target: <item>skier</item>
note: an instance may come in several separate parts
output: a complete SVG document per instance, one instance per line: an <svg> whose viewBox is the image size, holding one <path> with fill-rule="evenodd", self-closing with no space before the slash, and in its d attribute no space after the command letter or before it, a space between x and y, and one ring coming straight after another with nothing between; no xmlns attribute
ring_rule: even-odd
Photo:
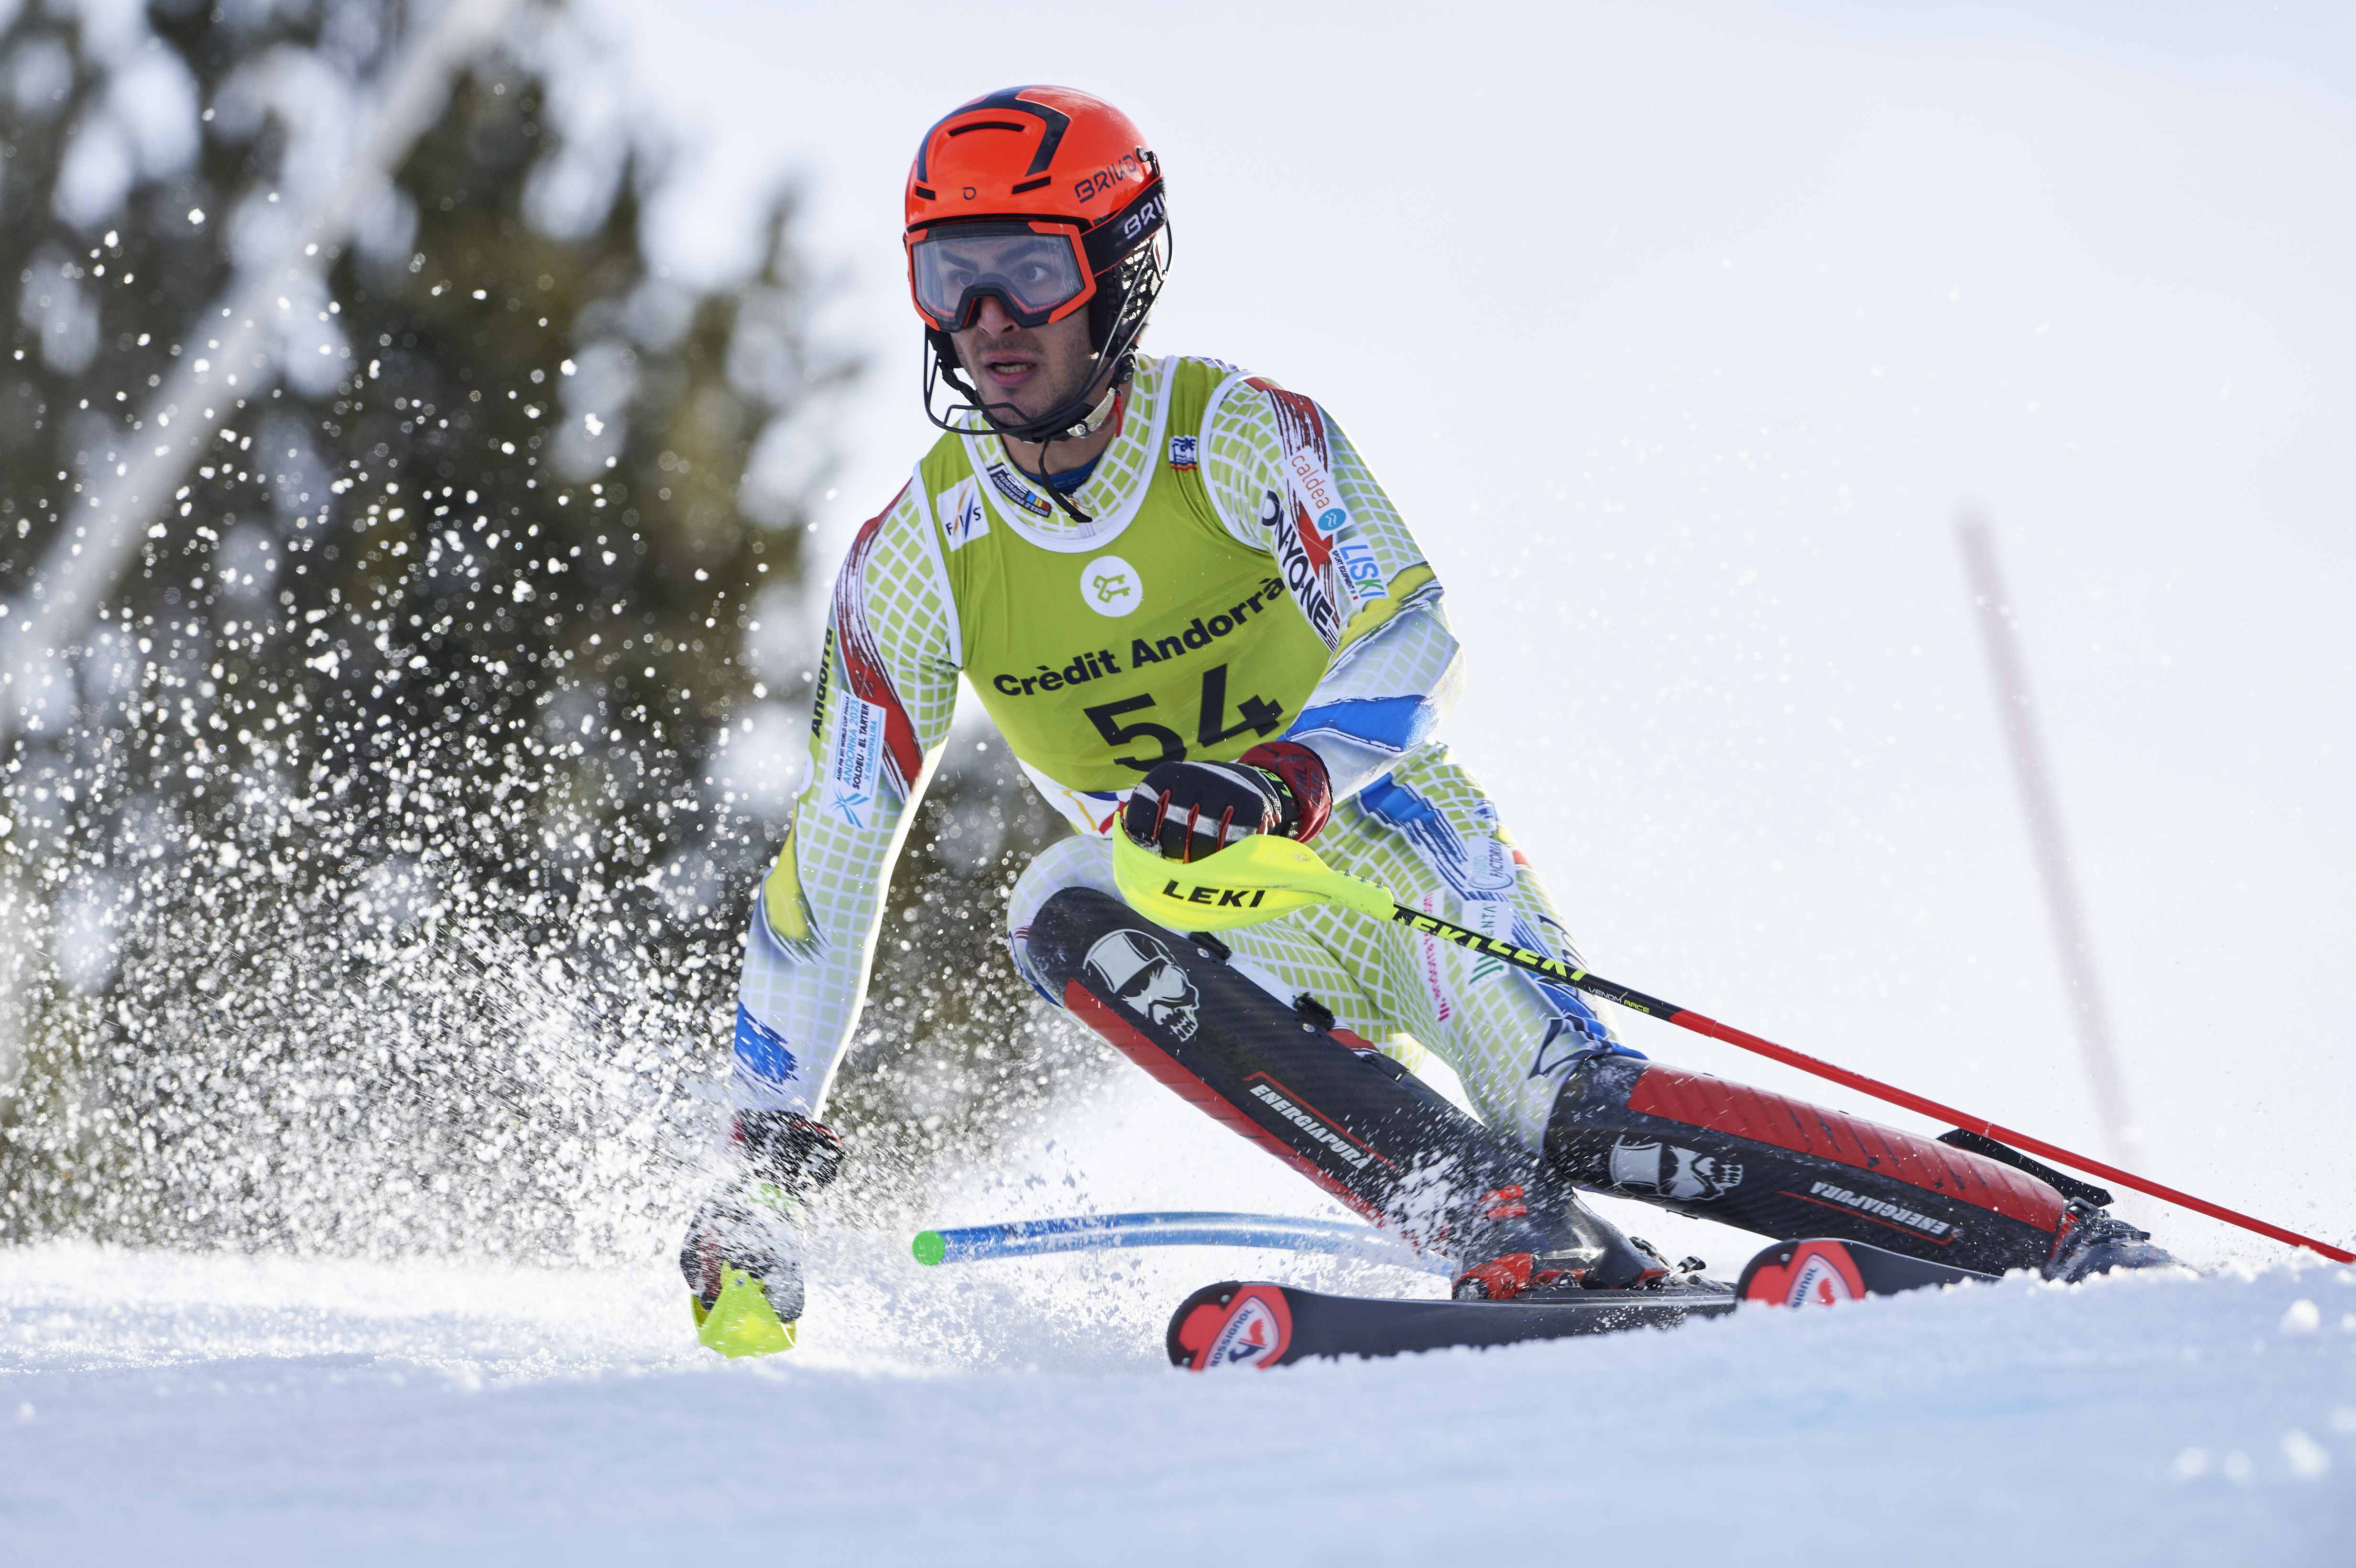
<svg viewBox="0 0 2356 1568"><path fill-rule="evenodd" d="M2138 1231L2007 1164L1643 1059L1621 1044L1577 992L1396 924L1323 907L1212 938L1154 926L1119 899L1111 834L1153 850L1174 870L1256 834L1284 835L1445 921L1580 965L1568 931L1490 798L1434 734L1462 689L1462 660L1433 570L1355 446L1314 400L1217 360L1143 356L1138 345L1167 272L1171 228L1161 164L1125 114L1082 91L1033 85L973 99L926 130L906 179L904 245L914 304L927 336L925 407L943 433L889 506L859 531L837 578L816 689L811 776L752 913L735 1031L732 1139L741 1173L695 1214L680 1258L700 1324L732 1275L758 1286L782 1323L803 1309L801 1205L840 1170L841 1141L817 1119L860 1008L891 865L945 738L963 674L1035 786L1078 830L1035 859L1012 893L1008 938L1018 972L1174 1088L1377 1221L1451 1260L1458 1296L1493 1298L1673 1281L1680 1272L1581 1203L1579 1187L1617 1191L1781 1237L1839 1235L1985 1270L2033 1265L2056 1277L2168 1261ZM1456 1071L1480 1119L1466 1116L1407 1071L1420 1047Z"/></svg>

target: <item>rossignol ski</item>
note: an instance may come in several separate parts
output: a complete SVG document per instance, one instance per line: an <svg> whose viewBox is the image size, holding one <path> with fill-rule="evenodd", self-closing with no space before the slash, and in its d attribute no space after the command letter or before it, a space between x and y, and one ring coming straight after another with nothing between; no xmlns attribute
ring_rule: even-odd
<svg viewBox="0 0 2356 1568"><path fill-rule="evenodd" d="M1191 1371L1280 1366L1316 1357L1371 1358L1452 1347L1484 1347L1645 1328L1672 1328L1690 1318L1723 1316L1745 1302L1775 1307L1829 1305L1926 1287L1991 1280L1993 1276L1923 1261L1851 1241L1811 1239L1773 1243L1751 1259L1734 1286L1709 1281L1665 1288L1561 1292L1538 1301L1408 1300L1332 1296L1268 1282L1222 1282L1192 1293L1175 1310L1165 1336L1172 1364Z"/></svg>

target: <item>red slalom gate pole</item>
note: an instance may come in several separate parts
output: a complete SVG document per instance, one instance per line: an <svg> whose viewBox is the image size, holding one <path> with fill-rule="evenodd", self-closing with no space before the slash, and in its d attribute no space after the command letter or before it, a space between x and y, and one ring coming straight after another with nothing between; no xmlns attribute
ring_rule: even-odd
<svg viewBox="0 0 2356 1568"><path fill-rule="evenodd" d="M2196 1197L1781 1045L1537 954L1451 924L1402 905L1395 905L1393 919L1418 931L1501 959L1542 976L1890 1103L1943 1120L2025 1152L2034 1154L2293 1246L2307 1248L2340 1264L2356 1263L2356 1253Z"/></svg>

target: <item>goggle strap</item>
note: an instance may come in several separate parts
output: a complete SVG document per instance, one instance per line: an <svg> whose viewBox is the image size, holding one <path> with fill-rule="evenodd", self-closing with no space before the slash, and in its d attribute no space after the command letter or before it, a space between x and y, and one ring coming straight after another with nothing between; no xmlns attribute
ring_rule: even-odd
<svg viewBox="0 0 2356 1568"><path fill-rule="evenodd" d="M1162 228L1167 217L1163 182L1158 176L1148 182L1134 199L1085 233L1081 241L1090 272L1100 275L1146 241Z"/></svg>

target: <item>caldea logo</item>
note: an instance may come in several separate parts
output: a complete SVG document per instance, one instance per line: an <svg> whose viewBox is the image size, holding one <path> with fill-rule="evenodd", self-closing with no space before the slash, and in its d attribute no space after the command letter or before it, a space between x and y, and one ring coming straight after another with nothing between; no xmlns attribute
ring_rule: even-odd
<svg viewBox="0 0 2356 1568"><path fill-rule="evenodd" d="M937 506L945 538L952 553L989 532L987 515L975 482L969 478L940 497Z"/></svg>

